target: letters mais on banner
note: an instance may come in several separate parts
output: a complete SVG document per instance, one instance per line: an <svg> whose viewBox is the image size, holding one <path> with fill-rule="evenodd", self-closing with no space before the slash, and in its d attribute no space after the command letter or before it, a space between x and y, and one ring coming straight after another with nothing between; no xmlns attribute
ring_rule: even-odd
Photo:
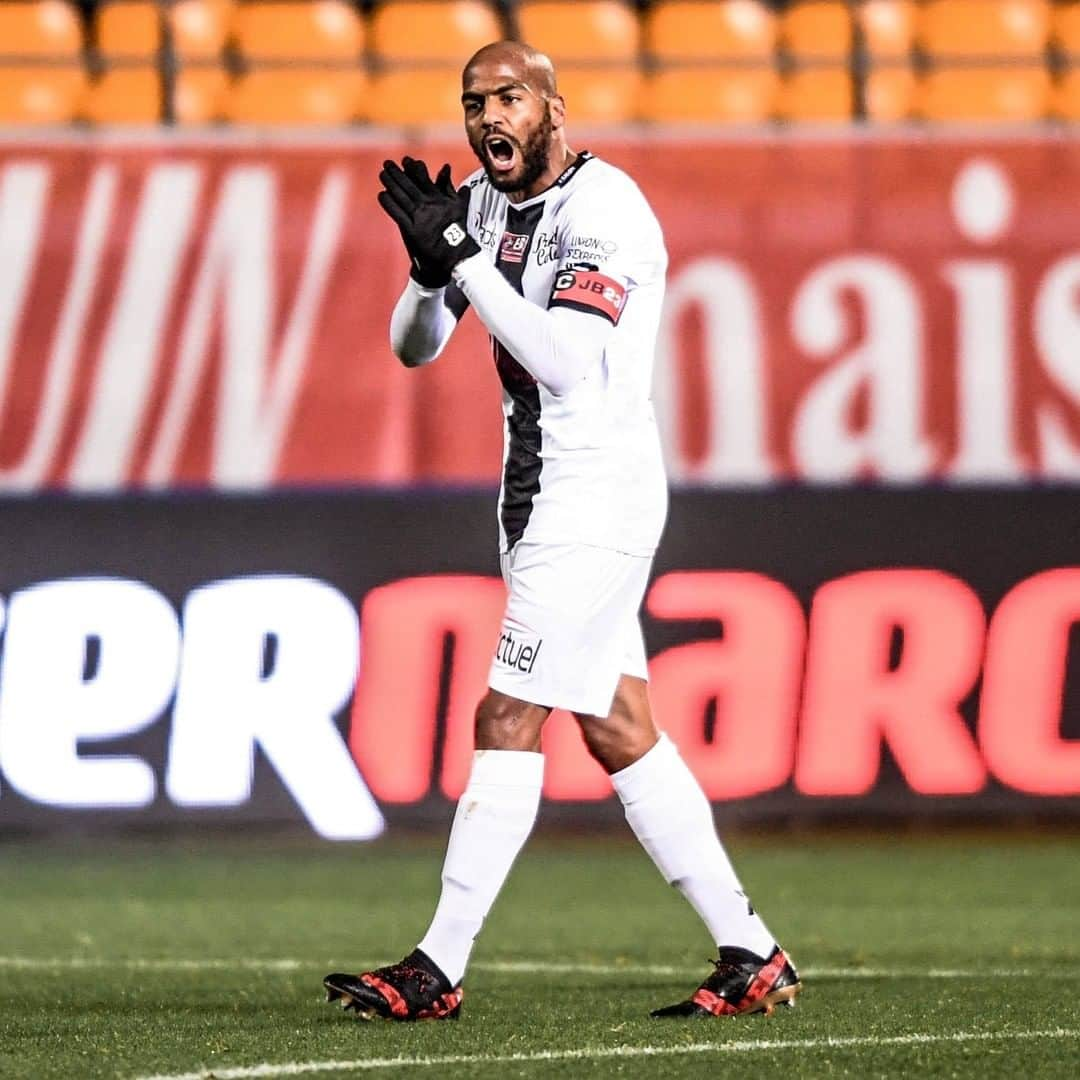
<svg viewBox="0 0 1080 1080"><path fill-rule="evenodd" d="M317 832L334 838L366 838L382 830L378 804L419 802L436 790L451 799L461 794L471 756L473 711L486 680L504 601L503 585L495 578L451 575L400 579L366 594L359 621L351 603L327 582L298 577L247 577L211 583L189 594L180 619L160 593L138 581L106 578L51 581L18 591L0 613L7 620L0 666L0 771L8 785L31 802L66 808L147 807L158 797L155 769L138 756L82 752L86 742L126 736L155 724L172 705L163 791L177 807L239 806L252 796L252 759L257 746ZM796 597L779 581L751 572L673 572L659 577L648 594L647 610L655 620L716 621L724 635L662 650L650 661L651 692L658 715L715 801L753 796L787 784L809 796L860 796L875 787L886 745L910 790L926 795L972 795L994 780L1031 795L1080 795L1080 742L1061 737L1070 628L1080 620L1080 567L1040 572L1012 587L987 622L979 598L962 579L934 569L887 569L858 572L825 583L815 594L808 621ZM555 715L545 731L547 798L587 802L609 796L610 782L585 752L572 721ZM961 711L981 680L974 731ZM349 709L347 749L335 719ZM715 724L704 720L715 700Z"/></svg>

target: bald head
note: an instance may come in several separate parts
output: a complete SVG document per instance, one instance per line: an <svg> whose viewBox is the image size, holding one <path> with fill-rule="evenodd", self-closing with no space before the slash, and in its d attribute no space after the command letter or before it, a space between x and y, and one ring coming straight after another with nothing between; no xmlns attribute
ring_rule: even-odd
<svg viewBox="0 0 1080 1080"><path fill-rule="evenodd" d="M500 69L508 76L528 87L532 92L543 98L550 98L558 93L554 68L549 57L524 43L513 41L499 41L484 46L473 55L463 69L463 87L470 83L470 75L479 71Z"/></svg>

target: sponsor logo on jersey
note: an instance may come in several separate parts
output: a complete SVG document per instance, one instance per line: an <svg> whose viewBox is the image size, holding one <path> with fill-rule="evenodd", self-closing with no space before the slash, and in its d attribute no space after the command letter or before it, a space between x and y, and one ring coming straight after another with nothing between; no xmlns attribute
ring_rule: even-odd
<svg viewBox="0 0 1080 1080"><path fill-rule="evenodd" d="M500 262L511 262L520 263L528 249L530 237L528 234L518 234L507 232L503 234L499 257Z"/></svg>
<svg viewBox="0 0 1080 1080"><path fill-rule="evenodd" d="M509 628L504 626L495 651L495 661L501 665L528 674L532 672L542 644L542 639L534 635L515 633Z"/></svg>
<svg viewBox="0 0 1080 1080"><path fill-rule="evenodd" d="M570 268L563 270L556 275L549 307L562 305L596 313L610 320L613 324L617 323L626 300L626 289L618 281L597 271Z"/></svg>

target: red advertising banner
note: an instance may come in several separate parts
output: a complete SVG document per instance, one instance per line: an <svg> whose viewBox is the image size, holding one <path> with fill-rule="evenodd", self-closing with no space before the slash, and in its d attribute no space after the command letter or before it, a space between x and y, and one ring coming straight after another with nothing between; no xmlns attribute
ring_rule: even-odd
<svg viewBox="0 0 1080 1080"><path fill-rule="evenodd" d="M283 486L495 481L500 459L498 392L483 328L469 313L446 354L427 369L407 372L389 354L386 324L407 270L396 231L374 204L380 161L407 151L452 162L459 181L473 166L464 144L168 139L72 139L0 143L0 491L114 491L190 487L263 490ZM1063 135L965 138L907 132L894 137L772 136L722 140L653 137L590 141L590 148L627 169L646 191L664 227L671 259L668 301L657 354L656 398L673 481L714 485L938 481L974 483L1080 479L1080 145Z"/></svg>

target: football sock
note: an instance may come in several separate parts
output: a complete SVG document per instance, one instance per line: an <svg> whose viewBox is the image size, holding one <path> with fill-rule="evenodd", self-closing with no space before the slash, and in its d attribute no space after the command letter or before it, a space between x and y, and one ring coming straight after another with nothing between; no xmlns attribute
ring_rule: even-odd
<svg viewBox="0 0 1080 1080"><path fill-rule="evenodd" d="M468 784L457 806L442 872L442 892L430 927L418 947L434 961L455 987L461 981L476 937L514 861L533 828L540 801L544 759L540 752L485 750L475 752Z"/></svg>
<svg viewBox="0 0 1080 1080"><path fill-rule="evenodd" d="M663 733L656 745L634 763L610 777L623 804L627 821L665 879L682 893L707 926L718 946L740 946L766 958L776 942L759 917L754 913L716 832L710 803L673 743Z"/></svg>

